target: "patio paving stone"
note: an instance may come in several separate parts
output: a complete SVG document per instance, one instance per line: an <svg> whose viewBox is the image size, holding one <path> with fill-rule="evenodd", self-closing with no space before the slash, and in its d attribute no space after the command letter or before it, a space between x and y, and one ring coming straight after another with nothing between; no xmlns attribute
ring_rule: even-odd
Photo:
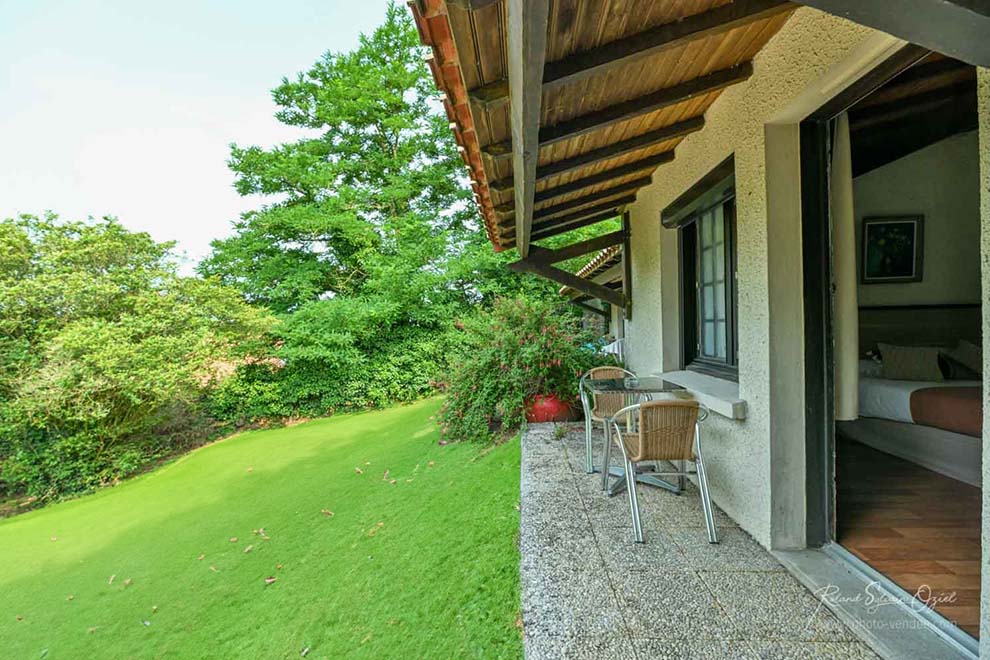
<svg viewBox="0 0 990 660"><path fill-rule="evenodd" d="M877 657L761 546L716 507L720 544L708 544L697 487L690 483L681 495L646 486L638 488L646 544L633 544L627 499L623 492L609 499L600 490L600 474L585 474L584 426L571 424L562 438L551 424L530 424L522 439L521 512L520 534L523 630L526 657L532 660L556 659L737 658L775 660L785 658L873 658ZM595 430L596 462L600 460L601 428Z"/></svg>

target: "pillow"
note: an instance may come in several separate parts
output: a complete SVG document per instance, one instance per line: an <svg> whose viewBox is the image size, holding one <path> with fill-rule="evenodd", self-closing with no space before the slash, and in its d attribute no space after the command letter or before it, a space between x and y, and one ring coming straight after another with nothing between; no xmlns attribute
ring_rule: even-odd
<svg viewBox="0 0 990 660"><path fill-rule="evenodd" d="M976 381L981 380L981 374L970 369L965 365L954 359L943 351L940 356L940 366L944 375L946 380L953 380Z"/></svg>
<svg viewBox="0 0 990 660"><path fill-rule="evenodd" d="M966 340L959 340L955 348L947 351L942 351L946 356L952 360L964 366L972 372L981 374L983 370L983 359L981 347Z"/></svg>
<svg viewBox="0 0 990 660"><path fill-rule="evenodd" d="M883 370L882 363L873 359L861 359L859 362L859 374L861 377L872 378L881 378L883 375Z"/></svg>
<svg viewBox="0 0 990 660"><path fill-rule="evenodd" d="M941 349L937 347L910 347L890 345L880 343L879 348L883 360L882 373L884 379L936 382L942 382L944 377L939 365L939 356Z"/></svg>

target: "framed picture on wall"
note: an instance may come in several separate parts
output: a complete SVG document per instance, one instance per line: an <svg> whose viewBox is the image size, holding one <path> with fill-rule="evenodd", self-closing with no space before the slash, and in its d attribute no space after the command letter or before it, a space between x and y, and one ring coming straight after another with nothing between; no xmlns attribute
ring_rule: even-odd
<svg viewBox="0 0 990 660"><path fill-rule="evenodd" d="M862 283L869 284L915 282L921 281L923 276L923 241L924 215L906 215L900 216L866 217L862 223Z"/></svg>

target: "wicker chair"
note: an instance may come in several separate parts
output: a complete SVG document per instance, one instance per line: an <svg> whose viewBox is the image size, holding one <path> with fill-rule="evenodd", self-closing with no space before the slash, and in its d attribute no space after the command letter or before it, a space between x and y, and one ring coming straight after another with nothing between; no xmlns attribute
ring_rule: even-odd
<svg viewBox="0 0 990 660"><path fill-rule="evenodd" d="M633 373L619 367L597 367L591 369L580 378L579 388L585 423L586 445L586 472L590 474L594 472L592 442L592 429L594 421L602 423L605 437L605 445L607 448L609 434L608 419L617 411L626 405L626 400L624 394L594 394L589 391L585 384L587 380L635 377Z"/></svg>
<svg viewBox="0 0 990 660"><path fill-rule="evenodd" d="M667 461L683 466L686 460L695 461L701 499L710 543L717 543L718 539L708 487L707 474L702 454L700 424L708 415L708 409L693 400L659 400L645 402L629 406L616 412L615 417L632 413L637 419L636 430L622 432L615 423L613 436L623 455L625 471L626 488L629 499L635 541L642 544L643 538L636 488L636 463ZM684 476L683 467L680 472L651 472L655 476ZM608 457L602 469L608 474Z"/></svg>

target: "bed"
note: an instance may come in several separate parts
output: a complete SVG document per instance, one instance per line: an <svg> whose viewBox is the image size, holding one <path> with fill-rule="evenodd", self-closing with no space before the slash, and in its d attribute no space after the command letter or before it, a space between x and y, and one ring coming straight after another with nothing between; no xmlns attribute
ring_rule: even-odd
<svg viewBox="0 0 990 660"><path fill-rule="evenodd" d="M982 394L980 381L963 380L936 382L893 380L881 378L862 368L859 383L859 420L837 423L838 432L849 438L945 475L975 486L981 486L982 462Z"/></svg>

